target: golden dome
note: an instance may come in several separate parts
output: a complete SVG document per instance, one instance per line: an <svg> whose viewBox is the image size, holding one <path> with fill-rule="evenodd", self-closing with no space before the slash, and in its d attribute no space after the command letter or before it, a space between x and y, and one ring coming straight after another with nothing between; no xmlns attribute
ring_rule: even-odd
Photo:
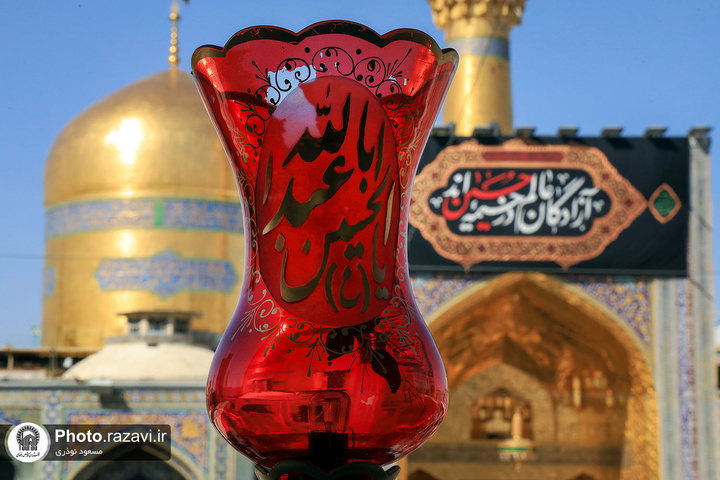
<svg viewBox="0 0 720 480"><path fill-rule="evenodd" d="M235 184L215 131L209 119L190 75L177 69L172 69L144 79L117 92L95 104L67 125L56 141L50 153L46 169L45 202L47 206L90 197L128 197L151 193L193 196L210 196L234 200L238 199ZM222 159L214 162L196 160L210 158Z"/></svg>
<svg viewBox="0 0 720 480"><path fill-rule="evenodd" d="M222 333L230 318L241 289L244 240L241 209L232 169L190 75L175 68L139 81L98 102L68 124L54 144L47 161L45 187L46 223L42 342L46 346L101 347L107 337L123 334L125 322L119 312L165 310L202 313L195 326L200 330Z"/></svg>

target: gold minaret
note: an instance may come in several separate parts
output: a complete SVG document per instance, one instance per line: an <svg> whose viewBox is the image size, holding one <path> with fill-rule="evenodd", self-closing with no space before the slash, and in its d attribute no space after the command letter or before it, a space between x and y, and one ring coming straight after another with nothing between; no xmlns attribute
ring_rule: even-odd
<svg viewBox="0 0 720 480"><path fill-rule="evenodd" d="M513 128L509 62L509 33L511 28L520 23L526 0L428 0L431 6L434 21L438 27L445 30L447 46L456 49L460 55L460 62L453 82L445 99L443 121L455 124L456 135L471 135L475 126L497 122L503 134L510 134Z"/></svg>

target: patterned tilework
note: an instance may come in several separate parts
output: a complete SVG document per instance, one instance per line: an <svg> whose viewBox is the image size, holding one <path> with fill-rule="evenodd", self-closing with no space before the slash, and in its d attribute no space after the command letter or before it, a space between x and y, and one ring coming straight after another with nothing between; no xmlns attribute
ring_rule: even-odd
<svg viewBox="0 0 720 480"><path fill-rule="evenodd" d="M412 287L416 303L420 312L423 317L427 316L440 306L451 299L462 291L480 280L482 276L461 276L442 275L438 276L415 276L411 278Z"/></svg>
<svg viewBox="0 0 720 480"><path fill-rule="evenodd" d="M57 408L57 404L52 405L47 402L51 392L47 390L22 390L18 389L0 391L0 422L17 424L28 421L41 424L60 423L50 421L55 416L47 414L52 410ZM33 478L40 480L55 480L60 478L60 468L59 462L40 462L33 464L34 471Z"/></svg>
<svg viewBox="0 0 720 480"><path fill-rule="evenodd" d="M42 290L44 299L51 297L54 292L55 287L57 279L54 266L49 265L45 267L43 274L43 281Z"/></svg>
<svg viewBox="0 0 720 480"><path fill-rule="evenodd" d="M169 249L147 258L115 258L102 260L95 275L102 290L150 290L164 299L181 291L229 292L237 282L238 276L230 261L193 258L184 258Z"/></svg>
<svg viewBox="0 0 720 480"><path fill-rule="evenodd" d="M215 480L228 480L228 456L229 444L218 434L215 435L215 449L216 447L215 460Z"/></svg>
<svg viewBox="0 0 720 480"><path fill-rule="evenodd" d="M48 210L46 214L46 239L51 239L67 235L97 231L132 228L143 229L187 229L239 233L243 233L242 210L239 202L222 202L209 200L166 198L145 198L143 199L115 199L70 203L58 206Z"/></svg>
<svg viewBox="0 0 720 480"><path fill-rule="evenodd" d="M0 423L6 425L10 424L11 425L17 425L26 421L23 417L19 412L15 411L0 410Z"/></svg>
<svg viewBox="0 0 720 480"><path fill-rule="evenodd" d="M152 228L154 224L154 199L117 199L104 201L72 203L59 206L48 210L46 214L46 238L50 239L61 236L83 232L124 228Z"/></svg>
<svg viewBox="0 0 720 480"><path fill-rule="evenodd" d="M44 390L23 390L20 389L11 391L8 390L0 391L0 408L4 415L8 412L16 412L23 421L47 421L47 411L53 408L53 405L48 403L48 391ZM45 410L45 417L41 418L30 417L27 415L34 415L37 411ZM28 418L32 418L35 420L28 420Z"/></svg>
<svg viewBox="0 0 720 480"><path fill-rule="evenodd" d="M187 390L183 391L167 390L156 390L134 389L126 390L124 396L125 401L133 404L144 403L156 404L159 403L174 403L189 404L196 403L204 405L206 401L206 392L204 388L200 390Z"/></svg>
<svg viewBox="0 0 720 480"><path fill-rule="evenodd" d="M164 203L163 218L163 225L169 228L195 229L241 233L243 229L243 221L240 203L231 203L189 200L166 199Z"/></svg>
<svg viewBox="0 0 720 480"><path fill-rule="evenodd" d="M209 423L206 411L194 411L186 409L174 411L171 407L161 410L144 410L136 409L129 411L67 411L66 422L72 424L166 424L171 426L172 450L179 449L189 457L207 472L208 468L208 452L207 443Z"/></svg>
<svg viewBox="0 0 720 480"><path fill-rule="evenodd" d="M678 280L677 312L678 324L678 347L680 403L681 429L682 438L681 443L682 450L681 455L684 480L698 480L697 435L696 402L695 368L694 361L695 356L694 345L695 340L693 332L689 289L687 280Z"/></svg>
<svg viewBox="0 0 720 480"><path fill-rule="evenodd" d="M209 473L210 455L209 442L219 437L210 426L205 407L205 389L201 387L194 389L129 389L124 391L124 400L134 407L130 410L104 410L99 402L98 395L81 387L77 389L26 389L18 388L0 390L0 420L11 423L25 421L47 424L65 424L69 423L86 424L170 424L172 431L173 451L180 452L203 472L203 478L214 478ZM40 462L35 470L38 478L45 480L59 480L66 477L73 466L66 462ZM230 450L226 444L225 451L216 453L225 458L215 461L226 469Z"/></svg>
<svg viewBox="0 0 720 480"><path fill-rule="evenodd" d="M59 396L57 391L47 391L47 394L43 402L47 405L45 412L45 417L44 422L51 424L56 423L62 423L60 416L60 411L62 408L63 400L69 400L66 392L62 392Z"/></svg>
<svg viewBox="0 0 720 480"><path fill-rule="evenodd" d="M623 319L636 333L646 347L650 347L651 343L650 310L650 283L648 279L643 277L615 276L571 276L565 277L569 283L581 288L587 293L597 299Z"/></svg>
<svg viewBox="0 0 720 480"><path fill-rule="evenodd" d="M56 472L60 469L59 468L58 462L46 461L48 462L40 462L42 470L41 469L42 480L53 480L59 477Z"/></svg>

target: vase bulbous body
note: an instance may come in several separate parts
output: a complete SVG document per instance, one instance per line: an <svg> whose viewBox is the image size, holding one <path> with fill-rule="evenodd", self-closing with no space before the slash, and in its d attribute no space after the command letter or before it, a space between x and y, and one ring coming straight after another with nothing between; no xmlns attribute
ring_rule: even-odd
<svg viewBox="0 0 720 480"><path fill-rule="evenodd" d="M442 51L425 33L401 29L381 36L362 26L347 22L323 22L296 33L273 27L254 27L239 32L223 47L200 47L193 56L193 73L204 101L232 163L244 205L246 246L243 292L234 315L218 347L209 375L207 395L208 412L217 429L234 447L260 465L271 467L283 460L306 460L327 469L357 460L387 465L420 446L438 428L447 407L447 383L441 358L414 301L407 267L407 217L413 178L422 151L458 61L453 50Z"/></svg>

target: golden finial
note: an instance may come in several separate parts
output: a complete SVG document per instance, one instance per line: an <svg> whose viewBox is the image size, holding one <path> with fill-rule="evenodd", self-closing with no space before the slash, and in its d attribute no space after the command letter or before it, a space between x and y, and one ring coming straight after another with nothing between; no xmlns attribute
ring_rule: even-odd
<svg viewBox="0 0 720 480"><path fill-rule="evenodd" d="M170 54L168 59L172 67L176 68L180 62L179 58L178 39L178 23L180 19L178 0L173 0L169 17L172 23L171 32L170 46L169 50ZM183 0L186 4L190 0Z"/></svg>
<svg viewBox="0 0 720 480"><path fill-rule="evenodd" d="M511 27L519 24L521 20L525 5L527 0L427 0L430 4L434 21L439 28L443 29L453 22L458 20L474 18L485 18L494 21L500 21Z"/></svg>

